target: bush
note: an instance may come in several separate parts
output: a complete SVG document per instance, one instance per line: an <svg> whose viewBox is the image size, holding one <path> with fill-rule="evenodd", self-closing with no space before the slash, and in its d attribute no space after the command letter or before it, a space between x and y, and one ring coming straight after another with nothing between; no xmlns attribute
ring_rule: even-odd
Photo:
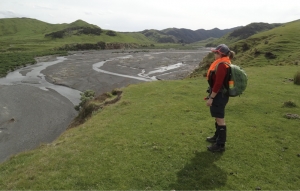
<svg viewBox="0 0 300 191"><path fill-rule="evenodd" d="M292 101L287 101L283 103L283 107L285 107L292 108L297 106L296 103L295 103Z"/></svg>
<svg viewBox="0 0 300 191"><path fill-rule="evenodd" d="M273 59L277 58L277 56L271 52L266 52L265 55L266 58L269 59Z"/></svg>
<svg viewBox="0 0 300 191"><path fill-rule="evenodd" d="M300 71L296 72L296 74L294 76L294 84L299 85L300 85Z"/></svg>
<svg viewBox="0 0 300 191"><path fill-rule="evenodd" d="M95 92L91 90L89 90L85 91L86 92L80 94L81 96L80 100L82 101L79 103L80 104L74 107L76 109L74 110L80 111L83 106L90 100L92 100L95 96Z"/></svg>
<svg viewBox="0 0 300 191"><path fill-rule="evenodd" d="M107 30L106 35L111 36L116 36L116 33L113 31L108 31Z"/></svg>

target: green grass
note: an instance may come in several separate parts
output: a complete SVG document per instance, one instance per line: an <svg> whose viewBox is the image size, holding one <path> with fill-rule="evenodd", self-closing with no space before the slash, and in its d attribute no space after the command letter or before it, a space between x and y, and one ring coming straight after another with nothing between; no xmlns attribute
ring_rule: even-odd
<svg viewBox="0 0 300 191"><path fill-rule="evenodd" d="M213 37L209 38L205 40L200 41L192 43L191 44L192 46L200 48L201 47L206 47L206 44L213 42L218 39L216 38L211 38Z"/></svg>
<svg viewBox="0 0 300 191"><path fill-rule="evenodd" d="M172 81L161 81L131 85L123 89L122 99L114 105L108 106L93 115L85 124L67 131L51 144L46 144L35 150L20 154L0 165L0 191L9 189L16 190L86 190L90 189L99 190L196 190L253 190L258 187L264 190L296 190L300 188L299 161L299 120L287 119L283 117L287 113L300 114L300 107L283 107L284 102L291 101L300 106L299 98L300 88L285 78L292 78L295 70L299 70L299 66L268 66L244 68L249 77L248 86L245 92L241 97L231 98L226 110L226 120L228 128L228 139L225 152L221 154L207 152L205 138L214 132L214 120L210 115L203 99L206 95L207 81L203 78Z"/></svg>
<svg viewBox="0 0 300 191"><path fill-rule="evenodd" d="M235 43L230 45L237 53L236 62L238 64L246 66L261 66L266 64L271 65L294 65L300 61L300 54L296 47L300 47L300 37L297 32L300 28L300 20L297 20L272 29L267 31L256 34L252 36L245 40L239 41ZM277 56L273 59L267 58L264 54L269 52ZM242 48L245 43L250 49L242 51ZM255 52L260 52L256 55Z"/></svg>

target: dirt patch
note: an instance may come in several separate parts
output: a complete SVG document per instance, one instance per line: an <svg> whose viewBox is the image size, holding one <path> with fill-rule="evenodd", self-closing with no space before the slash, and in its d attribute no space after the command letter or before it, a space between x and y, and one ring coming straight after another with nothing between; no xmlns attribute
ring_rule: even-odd
<svg viewBox="0 0 300 191"><path fill-rule="evenodd" d="M290 119L300 119L300 116L298 114L294 114L288 113L284 115L285 118Z"/></svg>
<svg viewBox="0 0 300 191"><path fill-rule="evenodd" d="M121 99L122 93L122 91L120 90L114 90L110 93L112 94L106 93L104 93L99 96L98 96L92 100L89 101L84 104L80 111L78 115L71 123L68 128L68 129L73 128L82 124L91 117L93 113L98 111L99 110L104 108L105 106L116 103L117 102ZM113 96L116 96L112 99L109 99Z"/></svg>
<svg viewBox="0 0 300 191"><path fill-rule="evenodd" d="M37 57L34 59L38 62L42 62L55 61L57 56L58 55L51 55L47 56Z"/></svg>

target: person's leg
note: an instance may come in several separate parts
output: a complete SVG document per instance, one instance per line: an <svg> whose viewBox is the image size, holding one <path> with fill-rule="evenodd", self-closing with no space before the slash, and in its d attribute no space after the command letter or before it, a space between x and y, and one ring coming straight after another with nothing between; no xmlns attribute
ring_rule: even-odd
<svg viewBox="0 0 300 191"><path fill-rule="evenodd" d="M229 99L229 97L227 96L225 96L220 93L218 93L216 97L214 99L211 107L210 108L211 116L216 118L216 127L217 125L216 133L217 137L215 141L216 143L212 145L207 147L210 151L215 152L225 151L226 133L225 113L225 107Z"/></svg>
<svg viewBox="0 0 300 191"><path fill-rule="evenodd" d="M217 135L218 135L216 139L216 143L212 145L207 147L210 151L215 152L220 152L225 151L225 145L227 133L226 127L225 120L224 118L216 118L217 126Z"/></svg>
<svg viewBox="0 0 300 191"><path fill-rule="evenodd" d="M226 127L225 118L217 118L218 128L218 136L216 141L217 145L222 146L220 147L224 147L225 145L227 133L225 132L227 132Z"/></svg>
<svg viewBox="0 0 300 191"><path fill-rule="evenodd" d="M225 119L226 118L216 118L216 122L218 125L219 126L226 126Z"/></svg>
<svg viewBox="0 0 300 191"><path fill-rule="evenodd" d="M215 143L217 139L218 135L218 131L217 130L218 126L217 119L215 119L215 132L213 136L209 137L206 138L206 141L213 143Z"/></svg>

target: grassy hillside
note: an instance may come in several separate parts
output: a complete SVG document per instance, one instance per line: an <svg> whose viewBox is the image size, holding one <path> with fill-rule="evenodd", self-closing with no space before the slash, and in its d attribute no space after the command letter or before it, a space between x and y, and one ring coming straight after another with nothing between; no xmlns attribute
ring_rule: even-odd
<svg viewBox="0 0 300 191"><path fill-rule="evenodd" d="M220 38L216 39L212 42L209 43L205 46L209 47L213 47L223 43L226 44L231 44L240 40L245 39L246 39L251 36L258 33L272 29L281 25L282 24L277 24L259 23L251 23L251 24L244 26L232 31L233 32L229 32L225 35Z"/></svg>
<svg viewBox="0 0 300 191"><path fill-rule="evenodd" d="M300 37L297 31L300 31L300 20L287 23L280 26L267 31L256 34L244 40L239 41L231 45L232 49L237 53L236 63L241 65L248 66L256 66L268 64L275 65L296 65L300 64L300 53L297 49L300 45Z"/></svg>
<svg viewBox="0 0 300 191"><path fill-rule="evenodd" d="M17 18L15 19L0 19L0 35L1 43L0 47L2 50L2 52L16 50L11 47L22 46L28 48L24 50L31 50L30 44L37 46L45 44L49 49L67 43L74 43L93 42L102 41L110 43L111 42L136 43L150 43L151 41L144 36L138 33L122 33L114 32L117 34L115 36L111 36L106 34L108 30L104 30L100 35L68 35L62 38L46 38L45 35L53 32L57 32L65 29L69 29L73 27L80 27L99 28L98 26L92 25L81 20L78 20L72 23L68 24L50 24L40 21L34 19L24 18Z"/></svg>
<svg viewBox="0 0 300 191"><path fill-rule="evenodd" d="M31 35L44 34L50 31L56 30L60 30L67 25L52 24L54 25L50 24L34 19L24 18L11 18L7 19L0 19L0 34L1 38L4 36L21 34L22 35Z"/></svg>
<svg viewBox="0 0 300 191"><path fill-rule="evenodd" d="M174 28L169 28L162 30L153 30L155 29L149 30L145 30L140 33L142 33L150 39L156 42L163 43L193 43L198 41L205 40L211 38L219 38L228 33L240 27L236 27L229 29L221 30L217 28L216 28L209 30L200 29L195 31L193 30L181 28L182 29Z"/></svg>
<svg viewBox="0 0 300 191"><path fill-rule="evenodd" d="M204 47L208 44L216 40L216 38L208 38L208 39L200 41L195 42L190 44L191 46L198 47Z"/></svg>
<svg viewBox="0 0 300 191"><path fill-rule="evenodd" d="M297 47L300 47L300 36L297 34L300 29L300 19L292 22L286 23L280 26L267 31L261 32L257 34L253 35L246 39L231 43L226 44L236 53L235 59L233 59L233 63L245 67L254 66L277 65L300 65L300 53ZM199 63L200 68L191 75L193 76L203 75L202 74L213 61L214 57L212 53L210 53ZM225 43L228 41L221 41L218 43Z"/></svg>
<svg viewBox="0 0 300 191"><path fill-rule="evenodd" d="M69 130L51 144L46 144L35 150L20 154L0 165L0 190L131 190L252 190L256 189L269 190L296 190L300 188L299 163L299 119L287 119L283 117L288 113L300 115L300 104L299 100L300 86L296 86L286 78L293 78L294 72L300 70L299 66L267 66L265 67L251 67L246 69L249 79L249 84L247 89L241 97L231 98L226 111L226 118L228 129L228 140L225 154L207 152L205 138L214 132L214 121L211 117L203 99L206 95L207 81L203 78L173 81L160 81L129 86L123 89L123 95L120 101L97 112L83 125ZM284 107L283 103L289 101L294 103L296 107Z"/></svg>
<svg viewBox="0 0 300 191"><path fill-rule="evenodd" d="M143 34L149 39L155 42L162 43L178 43L179 41L180 40L175 37L176 36L169 35L161 31L152 29L153 30L145 30L141 32Z"/></svg>

